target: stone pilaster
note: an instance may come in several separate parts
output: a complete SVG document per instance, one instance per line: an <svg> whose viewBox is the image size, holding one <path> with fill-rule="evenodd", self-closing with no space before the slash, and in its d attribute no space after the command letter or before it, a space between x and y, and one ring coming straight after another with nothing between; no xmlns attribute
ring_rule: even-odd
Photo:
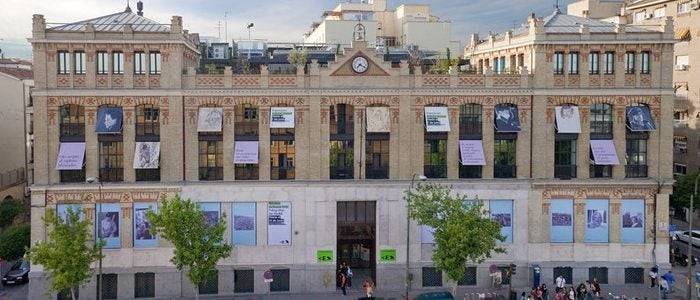
<svg viewBox="0 0 700 300"><path fill-rule="evenodd" d="M270 130L269 126L270 108L269 106L260 106L259 109L259 115L262 121L259 124L259 180L265 181L266 180L270 181L270 164L271 166L270 157Z"/></svg>
<svg viewBox="0 0 700 300"><path fill-rule="evenodd" d="M35 136L34 134L35 142L35 148L40 144L37 140L38 134L37 134L40 127L44 127L42 131L48 133L45 137L46 141L48 141L48 147L47 151L48 157L42 157L42 155L34 155L35 163L35 183L40 183L37 180L37 169L45 169L48 175L47 182L50 183L60 183L60 172L55 168L58 154L60 147L59 131L60 125L60 111L59 107L50 107L48 110L48 114L52 116L48 121L48 126L36 126L42 123L37 122L36 117L39 115L36 113L34 114L35 118ZM48 160L48 165L40 166L35 161L41 157L41 158ZM35 149L36 154L41 153ZM35 106L35 111L39 106Z"/></svg>
<svg viewBox="0 0 700 300"><path fill-rule="evenodd" d="M135 152L135 108L131 106L129 107L123 107L123 111L124 115L122 132L123 148L123 170L124 182L135 182L135 169L133 168L133 164Z"/></svg>
<svg viewBox="0 0 700 300"><path fill-rule="evenodd" d="M413 162L415 153L419 151L414 148L415 144L415 140L414 131L421 128L420 125L416 125L415 114L411 104L412 100L409 96L400 96L400 100L398 134L396 137L392 136L392 140L397 140L398 147L392 147L390 156L399 158L398 164L399 170L391 171L391 179L410 179L415 170L416 163ZM422 144L420 150L420 165L422 166ZM422 136L420 140L422 141Z"/></svg>
<svg viewBox="0 0 700 300"><path fill-rule="evenodd" d="M327 104L320 104L319 109L319 123L320 123L318 132L319 136L318 135L319 140L318 153L320 164L318 167L321 180L330 180L330 141L330 106Z"/></svg>
<svg viewBox="0 0 700 300"><path fill-rule="evenodd" d="M133 248L133 202L121 202L121 223L120 227L121 237L121 248Z"/></svg>
<svg viewBox="0 0 700 300"><path fill-rule="evenodd" d="M308 124L306 117L309 111L307 106L295 106L295 153L296 157L295 168L295 179L309 179L308 172L309 163L312 159L316 159L315 155L311 157L312 154L309 150L310 144L309 146Z"/></svg>
<svg viewBox="0 0 700 300"><path fill-rule="evenodd" d="M458 105L450 105L448 109L448 115L450 123L450 130L448 134L447 143L447 151L446 155L447 167L447 178L452 179L459 178L459 168L460 164L459 157L459 109L460 109Z"/></svg>
<svg viewBox="0 0 700 300"><path fill-rule="evenodd" d="M626 131L625 108L624 104L616 103L613 107L613 132L614 142L620 164L613 167L613 178L618 179L625 178L626 150Z"/></svg>
<svg viewBox="0 0 700 300"><path fill-rule="evenodd" d="M400 178L401 174L401 168L400 166L402 158L400 152L402 140L402 134L406 134L405 133L400 126L400 113L398 107L390 107L390 124L389 157L389 179L395 179Z"/></svg>
<svg viewBox="0 0 700 300"><path fill-rule="evenodd" d="M353 146L354 156L354 167L353 165L354 177L356 179L363 179L366 177L365 170L365 163L366 159L365 154L365 145L366 141L365 136L366 127L365 125L366 111L364 106L354 106L354 142Z"/></svg>
<svg viewBox="0 0 700 300"><path fill-rule="evenodd" d="M585 243L586 218L586 199L582 197L576 196L574 199L574 243Z"/></svg>
<svg viewBox="0 0 700 300"><path fill-rule="evenodd" d="M533 178L552 178L554 173L554 140L556 132L555 127L555 122L554 117L544 116L543 112L547 112L554 111L554 108L548 104L546 97L536 97L533 104L534 110L539 117L535 117L531 120L534 127L531 131L533 136L534 149L531 154L534 161L539 163L532 164ZM520 135L518 138L518 144L522 143ZM520 160L520 155L517 159Z"/></svg>
<svg viewBox="0 0 700 300"><path fill-rule="evenodd" d="M187 107L185 113L184 139L185 147L185 180L190 181L199 181L199 173L198 169L199 165L199 149L198 145L199 139L197 129L198 108L194 107Z"/></svg>
<svg viewBox="0 0 700 300"><path fill-rule="evenodd" d="M609 219L609 228L608 226L609 234L609 238L608 243L621 243L621 217L620 213L621 205L621 199L617 198L618 199L610 199L609 204L609 212L610 210Z"/></svg>
<svg viewBox="0 0 700 300"><path fill-rule="evenodd" d="M518 134L518 138L516 146L516 152L517 178L530 178L530 164L531 156L530 158L532 127L530 118L533 118L533 114L527 104L522 104L518 106L519 110L521 125L521 130ZM535 111L541 111L540 109Z"/></svg>
<svg viewBox="0 0 700 300"><path fill-rule="evenodd" d="M223 181L230 181L234 180L235 175L234 158L234 147L235 143L234 138L235 134L234 121L235 109L226 107L228 108L224 108L224 115L222 131L223 131Z"/></svg>
<svg viewBox="0 0 700 300"><path fill-rule="evenodd" d="M327 124L324 125L321 120L323 118L320 101L320 97L316 96L310 98L308 114L305 117L305 122L308 122L310 128L317 128L320 130L308 130L309 148L308 146L311 159L309 160L308 175L310 179L323 179L322 175L323 173L322 168L329 164L324 164L323 153L328 153L328 151L322 152L321 141L323 140L322 135L323 137L322 131L324 126L328 127Z"/></svg>
<svg viewBox="0 0 700 300"><path fill-rule="evenodd" d="M494 109L493 105L486 104L482 106L483 113L482 116L482 139L484 155L486 165L482 169L482 179L493 179L494 175L494 136L495 132L494 123Z"/></svg>
<svg viewBox="0 0 700 300"><path fill-rule="evenodd" d="M186 126L188 117L181 104L185 100L181 97L167 97L168 102L167 106L161 106L160 117L161 150L160 155L161 177L162 181L173 182L184 180L184 172L187 162L183 160L183 151L188 143L171 143L167 141L171 140L186 141L187 139L183 130L183 122Z"/></svg>
<svg viewBox="0 0 700 300"><path fill-rule="evenodd" d="M581 131L578 136L577 147L577 159L576 163L577 167L577 178L581 179L585 179L589 178L590 154L590 128L589 123L590 111L590 107L586 105L580 105L579 110L581 118Z"/></svg>
<svg viewBox="0 0 700 300"><path fill-rule="evenodd" d="M85 165L86 178L99 178L99 147L98 136L95 131L96 130L97 112L97 108L93 107L85 107L86 120L85 127L85 140L86 144Z"/></svg>

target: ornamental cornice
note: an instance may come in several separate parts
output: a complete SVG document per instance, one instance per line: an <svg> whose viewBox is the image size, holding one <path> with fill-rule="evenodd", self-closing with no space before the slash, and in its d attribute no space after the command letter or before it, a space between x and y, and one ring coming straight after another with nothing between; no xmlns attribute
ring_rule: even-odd
<svg viewBox="0 0 700 300"><path fill-rule="evenodd" d="M132 189L123 188L115 188L101 193L97 190L87 190L83 189L52 191L46 191L46 205L65 204L78 204L107 203L121 203L144 202L157 202L162 198L180 192L180 188L156 188L148 190L136 191Z"/></svg>

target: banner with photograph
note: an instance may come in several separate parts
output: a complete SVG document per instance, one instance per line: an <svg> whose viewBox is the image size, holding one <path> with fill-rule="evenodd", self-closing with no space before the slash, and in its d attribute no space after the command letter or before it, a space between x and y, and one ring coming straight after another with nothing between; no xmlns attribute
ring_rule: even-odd
<svg viewBox="0 0 700 300"><path fill-rule="evenodd" d="M291 202L268 202L268 245L285 245L283 246L291 245Z"/></svg>
<svg viewBox="0 0 700 300"><path fill-rule="evenodd" d="M460 152L461 164L465 166L469 165L472 166L482 166L486 165L485 160L483 148L483 144L481 140L460 140L459 143L460 148Z"/></svg>
<svg viewBox="0 0 700 300"><path fill-rule="evenodd" d="M229 59L229 44L227 43L213 43L208 47L207 48L207 58L209 59L218 60L222 60Z"/></svg>
<svg viewBox="0 0 700 300"><path fill-rule="evenodd" d="M367 133L386 133L390 132L390 116L388 107L367 107L366 110Z"/></svg>
<svg viewBox="0 0 700 300"><path fill-rule="evenodd" d="M592 155L593 155L595 165L619 165L619 161L613 140L591 140L590 142Z"/></svg>
<svg viewBox="0 0 700 300"><path fill-rule="evenodd" d="M256 246L256 203L252 202L236 202L232 204L232 229L233 235L232 237L233 245L238 246Z"/></svg>
<svg viewBox="0 0 700 300"><path fill-rule="evenodd" d="M134 169L159 169L160 142L136 142L135 149L134 160L133 165Z"/></svg>
<svg viewBox="0 0 700 300"><path fill-rule="evenodd" d="M570 105L568 106L559 106L555 107L556 118L557 132L560 133L580 133L581 129L579 109L577 106Z"/></svg>
<svg viewBox="0 0 700 300"><path fill-rule="evenodd" d="M295 128L295 111L294 107L270 107L270 128Z"/></svg>
<svg viewBox="0 0 700 300"><path fill-rule="evenodd" d="M627 125L630 130L634 132L655 131L656 127L651 114L650 110L648 106L626 106Z"/></svg>
<svg viewBox="0 0 700 300"><path fill-rule="evenodd" d="M421 243L424 244L433 244L435 243L434 238L434 233L435 229L432 227L428 225L421 225Z"/></svg>
<svg viewBox="0 0 700 300"><path fill-rule="evenodd" d="M200 107L198 114L198 132L222 132L223 112L223 108L219 107Z"/></svg>
<svg viewBox="0 0 700 300"><path fill-rule="evenodd" d="M151 224L147 217L147 212L150 211L157 212L157 203L133 203L133 211L134 226L133 230L134 242L134 247L158 247L158 240L156 235L150 232Z"/></svg>
<svg viewBox="0 0 700 300"><path fill-rule="evenodd" d="M585 242L594 243L607 243L609 234L609 200L586 200L586 219Z"/></svg>
<svg viewBox="0 0 700 300"><path fill-rule="evenodd" d="M428 132L450 132L450 124L449 119L448 108L443 106L437 107L424 107L424 114L426 130Z"/></svg>
<svg viewBox="0 0 700 300"><path fill-rule="evenodd" d="M56 170L81 170L84 164L85 150L85 143L60 143L59 151L56 163Z"/></svg>
<svg viewBox="0 0 700 300"><path fill-rule="evenodd" d="M96 223L97 231L97 236L105 241L105 245L104 248L120 248L121 245L120 240L120 204L116 203L106 203L102 204L97 204L97 225Z"/></svg>
<svg viewBox="0 0 700 300"><path fill-rule="evenodd" d="M521 130L521 126L519 118L518 109L516 106L500 104L495 106L494 112L495 116L495 126L497 132L518 132Z"/></svg>
<svg viewBox="0 0 700 300"><path fill-rule="evenodd" d="M573 200L567 199L559 199L555 200L553 199L550 203L550 218L551 222L550 227L550 242L555 243L573 243L574 239L573 220Z"/></svg>
<svg viewBox="0 0 700 300"><path fill-rule="evenodd" d="M513 243L513 200L489 200L489 210L491 215L491 219L496 221L501 224L501 235L506 237L505 243Z"/></svg>
<svg viewBox="0 0 700 300"><path fill-rule="evenodd" d="M638 199L632 200L622 200L621 207L621 243L637 244L641 244L645 242L645 205L644 200Z"/></svg>
<svg viewBox="0 0 700 300"><path fill-rule="evenodd" d="M67 220L67 215L69 210L71 210L74 212L80 212L80 216L81 220L84 214L83 209L81 204L58 204L56 208L56 213L59 218L65 221Z"/></svg>
<svg viewBox="0 0 700 300"><path fill-rule="evenodd" d="M212 226L216 225L219 221L220 216L221 212L221 206L219 202L203 202L199 204L204 216L205 222L208 226Z"/></svg>
<svg viewBox="0 0 700 300"><path fill-rule="evenodd" d="M101 134L116 134L121 133L122 129L123 113L121 107L100 107L98 111L96 127L96 133Z"/></svg>
<svg viewBox="0 0 700 300"><path fill-rule="evenodd" d="M236 141L234 146L234 164L258 164L259 152L258 141Z"/></svg>

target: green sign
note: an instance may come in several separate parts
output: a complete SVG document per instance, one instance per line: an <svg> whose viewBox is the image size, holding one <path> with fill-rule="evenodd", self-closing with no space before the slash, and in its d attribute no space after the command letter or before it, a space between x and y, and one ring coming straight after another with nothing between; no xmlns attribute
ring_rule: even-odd
<svg viewBox="0 0 700 300"><path fill-rule="evenodd" d="M395 262L396 260L396 249L380 249L379 254L379 261L382 262Z"/></svg>
<svg viewBox="0 0 700 300"><path fill-rule="evenodd" d="M318 263L329 263L333 261L333 250L317 250L316 254L316 258Z"/></svg>

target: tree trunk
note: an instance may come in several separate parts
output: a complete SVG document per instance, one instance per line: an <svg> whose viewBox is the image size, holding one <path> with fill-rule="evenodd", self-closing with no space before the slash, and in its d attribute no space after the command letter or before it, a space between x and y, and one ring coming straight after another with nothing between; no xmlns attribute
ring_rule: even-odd
<svg viewBox="0 0 700 300"><path fill-rule="evenodd" d="M454 299L459 299L462 297L458 297L457 292L458 283L459 282L455 281L452 289L452 292Z"/></svg>
<svg viewBox="0 0 700 300"><path fill-rule="evenodd" d="M75 294L75 288L70 288L71 299L73 300L77 300Z"/></svg>

